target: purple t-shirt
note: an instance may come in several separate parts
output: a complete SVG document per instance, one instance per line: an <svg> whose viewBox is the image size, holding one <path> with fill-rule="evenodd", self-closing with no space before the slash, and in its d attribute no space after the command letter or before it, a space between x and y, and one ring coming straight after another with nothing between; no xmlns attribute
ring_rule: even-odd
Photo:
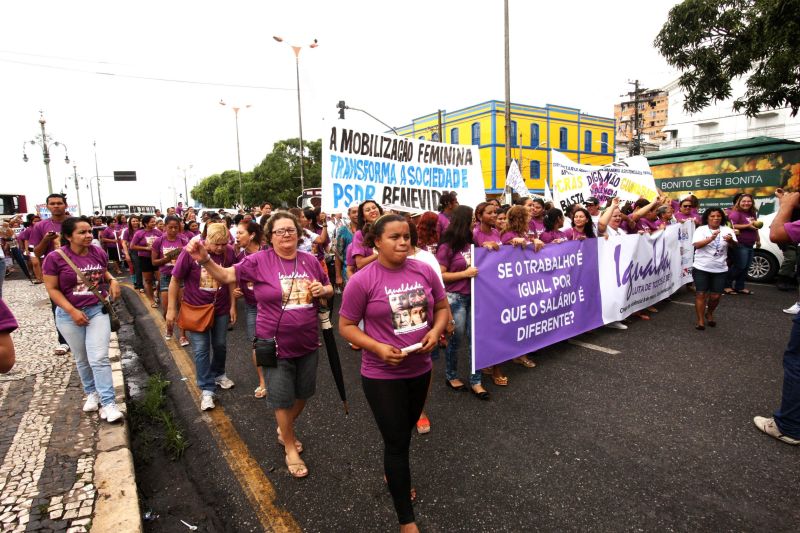
<svg viewBox="0 0 800 533"><path fill-rule="evenodd" d="M45 259L43 265L43 274L58 277L58 288L70 303L75 307L80 309L100 303L91 290L79 280L77 274L59 253L50 253ZM75 264L89 283L98 284L98 290L105 298L104 281L105 273L107 269L108 257L104 250L98 246L90 245L86 256L77 255L69 246L62 247L65 253Z"/></svg>
<svg viewBox="0 0 800 533"><path fill-rule="evenodd" d="M701 225L701 218L699 215L689 214L684 214L679 211L675 211L674 216L677 221L681 223L687 220L693 220L697 226Z"/></svg>
<svg viewBox="0 0 800 533"><path fill-rule="evenodd" d="M551 230L547 231L544 231L539 237L540 240L546 244L551 243L557 240L567 239L566 233L560 230Z"/></svg>
<svg viewBox="0 0 800 533"><path fill-rule="evenodd" d="M355 322L364 321L364 332L377 341L400 349L418 343L430 330L433 322L434 304L446 298L444 290L436 274L431 266L421 261L407 260L400 269L389 269L375 260L351 278L345 288L339 315ZM365 349L362 352L361 375L373 379L400 379L420 376L431 369L430 354L416 352L409 355L397 366L387 364L375 354Z"/></svg>
<svg viewBox="0 0 800 533"><path fill-rule="evenodd" d="M254 283L251 281L239 281L238 286L241 291L246 303L251 306L256 306L257 302L254 290ZM243 249L237 256L237 263L241 263L245 258L259 252L248 252ZM259 251L269 249L265 246L262 246Z"/></svg>
<svg viewBox="0 0 800 533"><path fill-rule="evenodd" d="M156 252L156 257L160 259L173 250L180 249L188 244L188 240L181 234L177 234L175 240L169 240L165 234L155 239L152 250ZM159 267L159 274L166 275L171 275L171 274L178 257Z"/></svg>
<svg viewBox="0 0 800 533"><path fill-rule="evenodd" d="M440 237L443 236L445 231L449 225L450 221L449 216L442 212L438 214L438 219L436 229L437 227L437 233Z"/></svg>
<svg viewBox="0 0 800 533"><path fill-rule="evenodd" d="M658 219L651 221L644 217L642 217L637 220L636 227L637 231L643 231L646 233L651 233L659 230L661 223Z"/></svg>
<svg viewBox="0 0 800 533"><path fill-rule="evenodd" d="M527 231L537 237L542 234L545 230L543 220L539 220L532 218L529 222L528 228L530 229Z"/></svg>
<svg viewBox="0 0 800 533"><path fill-rule="evenodd" d="M197 235L201 234L200 233L199 231L194 231L189 230L182 232L182 234L187 240L187 242Z"/></svg>
<svg viewBox="0 0 800 533"><path fill-rule="evenodd" d="M757 230L750 228L738 230L737 239L740 245L753 246L757 241ZM756 217L734 209L732 209L729 214L729 219L731 223L736 225L749 224L758 219Z"/></svg>
<svg viewBox="0 0 800 533"><path fill-rule="evenodd" d="M17 235L17 239L19 247L22 248L26 240L29 240L32 229L32 226L28 226L30 227L25 228Z"/></svg>
<svg viewBox="0 0 800 533"><path fill-rule="evenodd" d="M101 232L100 237L102 239L112 239L116 241L119 233L115 225L113 226L108 226ZM107 250L116 248L116 243L111 243L103 242L103 245Z"/></svg>
<svg viewBox="0 0 800 533"><path fill-rule="evenodd" d="M584 233L576 230L573 226L564 231L565 238L568 240L580 240L583 238L588 238Z"/></svg>
<svg viewBox="0 0 800 533"><path fill-rule="evenodd" d="M140 229L134 235L130 242L131 245L140 246L148 246L151 248L156 239L163 234L157 229L148 230ZM136 250L139 257L145 257L150 258L151 255L150 250L142 251L144 250Z"/></svg>
<svg viewBox="0 0 800 533"><path fill-rule="evenodd" d="M184 280L184 299L187 303L198 306L214 303L215 307L215 316L226 315L230 310L230 296L228 285L219 283L184 250L178 257L172 271L172 276L180 280ZM208 254L215 263L224 267L231 267L235 262L235 254L233 249L230 245L226 245L225 251L221 254Z"/></svg>
<svg viewBox="0 0 800 533"><path fill-rule="evenodd" d="M29 238L29 246L34 247L40 243L44 238L45 234L52 231L59 235L61 232L61 222L57 222L51 219L45 219L34 225ZM51 241L49 247L46 249L44 257L54 250L60 239L57 237Z"/></svg>
<svg viewBox="0 0 800 533"><path fill-rule="evenodd" d="M363 235L360 229L353 235L353 239L347 251L346 260L346 265L352 267L354 272L358 270L355 260L355 256L359 255L363 257L371 257L374 253L374 249L365 246L363 242Z"/></svg>
<svg viewBox="0 0 800 533"><path fill-rule="evenodd" d="M511 240L515 238L519 238L520 236L515 233L511 231L505 231L501 236L501 243L504 244L509 244Z"/></svg>
<svg viewBox="0 0 800 533"><path fill-rule="evenodd" d="M319 261L312 254L298 251L296 259L284 259L277 255L272 248L248 256L240 263L235 265L236 279L239 285L252 281L257 305L256 336L260 338L276 338L278 347L278 356L283 359L304 356L318 348L318 337L317 316L318 300L312 297L308 287L316 280L327 286L330 282ZM280 311L284 304L282 317Z"/></svg>
<svg viewBox="0 0 800 533"><path fill-rule="evenodd" d="M481 246L487 242L495 242L499 244L501 243L501 236L496 228L491 228L490 233L484 233L478 224L473 230L473 241L476 246Z"/></svg>
<svg viewBox="0 0 800 533"><path fill-rule="evenodd" d="M435 255L439 264L445 267L447 271L451 273L464 271L472 264L471 249L469 245L465 246L462 250L454 253L449 244L441 243L438 247L437 251ZM471 294L470 278L464 278L453 282L445 283L445 291L467 295Z"/></svg>
<svg viewBox="0 0 800 533"><path fill-rule="evenodd" d="M0 298L0 333L10 333L18 328L18 324L13 314L4 301Z"/></svg>
<svg viewBox="0 0 800 533"><path fill-rule="evenodd" d="M784 228L788 236L793 243L800 243L800 220L784 223Z"/></svg>

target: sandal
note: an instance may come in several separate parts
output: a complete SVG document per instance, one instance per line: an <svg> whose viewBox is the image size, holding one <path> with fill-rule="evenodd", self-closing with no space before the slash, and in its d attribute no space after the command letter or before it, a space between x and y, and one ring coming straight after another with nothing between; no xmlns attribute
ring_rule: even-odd
<svg viewBox="0 0 800 533"><path fill-rule="evenodd" d="M497 386L507 386L508 384L508 377L506 376L494 376L492 377L493 383Z"/></svg>
<svg viewBox="0 0 800 533"><path fill-rule="evenodd" d="M743 289L741 290L734 291L736 292L736 294L748 295L752 295L753 293L754 292L747 289Z"/></svg>
<svg viewBox="0 0 800 533"><path fill-rule="evenodd" d="M295 439L295 447L298 453L298 454L303 452L304 450L304 446L303 446L302 442L297 439ZM285 442L280 434L281 433L278 433L277 440L278 444L285 447Z"/></svg>
<svg viewBox="0 0 800 533"><path fill-rule="evenodd" d="M535 362L527 358L527 356L523 356L512 359L512 363L520 365L523 366L527 368L533 368L537 365L536 364Z"/></svg>
<svg viewBox="0 0 800 533"><path fill-rule="evenodd" d="M712 327L716 327L716 321L714 320L713 319L711 314L706 312L705 317L705 321L708 326Z"/></svg>
<svg viewBox="0 0 800 533"><path fill-rule="evenodd" d="M259 386L255 389L254 393L254 397L260 399L265 397L267 393L267 392L266 388Z"/></svg>
<svg viewBox="0 0 800 533"><path fill-rule="evenodd" d="M421 415L416 424L416 427L419 434L426 434L430 432L431 428L430 422L427 416L424 414Z"/></svg>
<svg viewBox="0 0 800 533"><path fill-rule="evenodd" d="M723 292L726 295L734 295L738 294L737 291L734 290L730 288L725 288Z"/></svg>
<svg viewBox="0 0 800 533"><path fill-rule="evenodd" d="M290 464L288 455L285 456L285 460L289 474L296 479L307 477L309 473L308 469L306 465L302 460L302 459L297 462L291 463Z"/></svg>
<svg viewBox="0 0 800 533"><path fill-rule="evenodd" d="M650 320L650 316L644 313L636 313L635 316L636 316L642 320L646 320L644 321Z"/></svg>
<svg viewBox="0 0 800 533"><path fill-rule="evenodd" d="M706 329L704 325L696 325L695 328L696 330L701 331L702 331Z"/></svg>

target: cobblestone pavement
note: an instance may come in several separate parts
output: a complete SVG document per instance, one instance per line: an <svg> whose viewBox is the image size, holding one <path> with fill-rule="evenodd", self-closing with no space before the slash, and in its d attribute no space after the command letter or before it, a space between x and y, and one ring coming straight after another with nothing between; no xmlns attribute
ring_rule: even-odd
<svg viewBox="0 0 800 533"><path fill-rule="evenodd" d="M6 280L3 289L4 298L16 317L20 327L12 336L16 348L17 362L11 372L0 377L0 532L82 532L90 530L98 499L95 463L101 421L96 413L84 414L81 409L85 397L71 355L57 356L52 353L57 340L50 303L43 285L33 286L26 280ZM111 355L118 354L116 334L112 334Z"/></svg>

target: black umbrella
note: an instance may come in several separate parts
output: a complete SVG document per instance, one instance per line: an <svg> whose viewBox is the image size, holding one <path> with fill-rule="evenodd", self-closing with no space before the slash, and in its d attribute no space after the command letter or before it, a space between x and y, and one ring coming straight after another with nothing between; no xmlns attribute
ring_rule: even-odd
<svg viewBox="0 0 800 533"><path fill-rule="evenodd" d="M342 368L339 354L334 335L333 328L330 318L330 310L325 300L321 300L318 312L321 327L330 366L339 394L344 406L345 414L349 416L349 409L347 401Z"/></svg>

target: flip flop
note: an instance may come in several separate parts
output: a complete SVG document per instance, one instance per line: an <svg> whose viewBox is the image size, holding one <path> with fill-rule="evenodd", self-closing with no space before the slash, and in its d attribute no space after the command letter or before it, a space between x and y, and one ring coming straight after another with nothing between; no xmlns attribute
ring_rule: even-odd
<svg viewBox="0 0 800 533"><path fill-rule="evenodd" d="M743 289L741 290L736 291L735 290L736 294L747 295L752 295L753 293L754 292L747 289Z"/></svg>
<svg viewBox="0 0 800 533"><path fill-rule="evenodd" d="M534 368L536 365L536 363L525 356L522 357L513 359L512 362L519 365L523 366L527 368Z"/></svg>
<svg viewBox="0 0 800 533"><path fill-rule="evenodd" d="M726 288L725 290L724 288L723 294L728 295L734 295L738 294L738 292L732 289Z"/></svg>
<svg viewBox="0 0 800 533"><path fill-rule="evenodd" d="M431 428L430 421L426 415L422 415L418 420L416 424L416 427L419 434L426 434L430 432Z"/></svg>
<svg viewBox="0 0 800 533"><path fill-rule="evenodd" d="M299 479L307 477L309 473L308 469L305 463L301 460L297 461L299 462L290 463L288 455L285 456L285 460L289 474L295 479Z"/></svg>
<svg viewBox="0 0 800 533"><path fill-rule="evenodd" d="M255 389L254 393L254 397L260 399L265 397L267 392L266 389L260 386Z"/></svg>
<svg viewBox="0 0 800 533"><path fill-rule="evenodd" d="M508 377L506 376L493 376L492 379L494 384L498 386L507 386L508 384Z"/></svg>

